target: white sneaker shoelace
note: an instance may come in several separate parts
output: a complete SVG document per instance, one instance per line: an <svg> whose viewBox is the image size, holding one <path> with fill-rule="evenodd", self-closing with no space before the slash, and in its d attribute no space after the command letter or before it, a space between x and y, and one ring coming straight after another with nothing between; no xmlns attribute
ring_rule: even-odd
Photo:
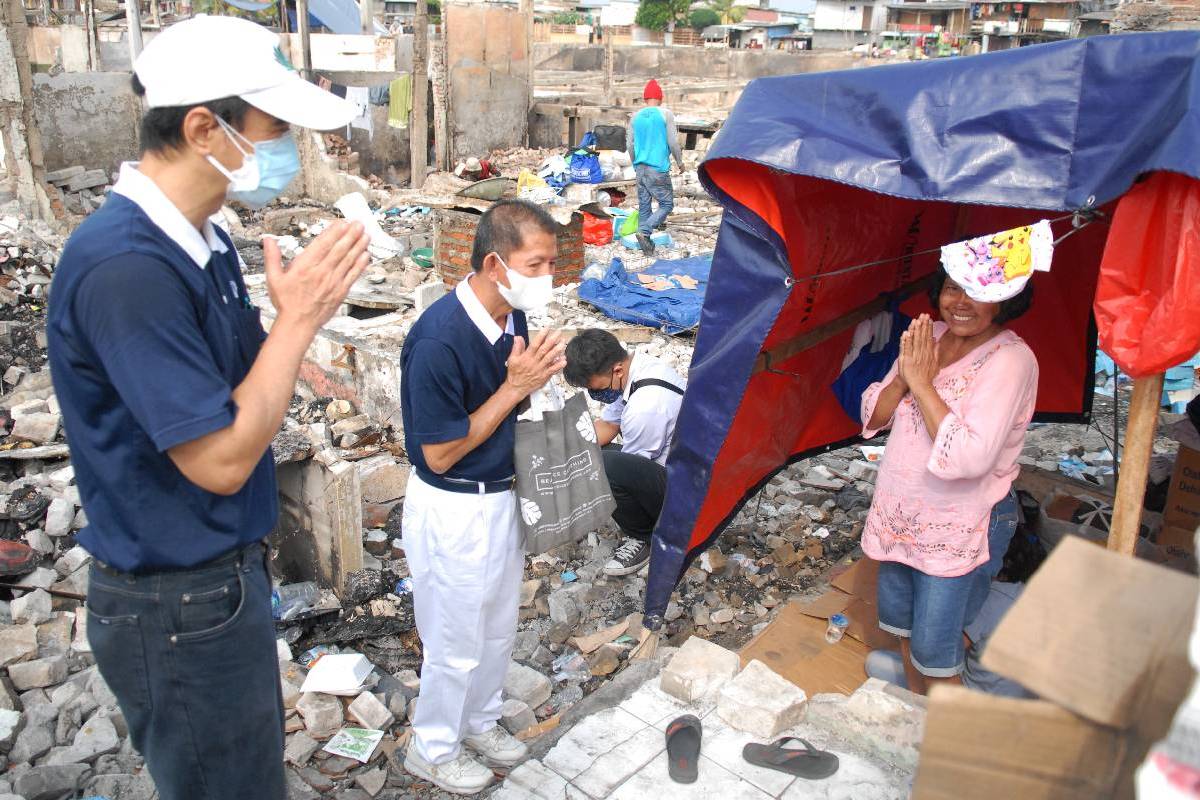
<svg viewBox="0 0 1200 800"><path fill-rule="evenodd" d="M626 562L634 557L641 549L644 546L640 540L629 538L614 552L614 559L621 562Z"/></svg>

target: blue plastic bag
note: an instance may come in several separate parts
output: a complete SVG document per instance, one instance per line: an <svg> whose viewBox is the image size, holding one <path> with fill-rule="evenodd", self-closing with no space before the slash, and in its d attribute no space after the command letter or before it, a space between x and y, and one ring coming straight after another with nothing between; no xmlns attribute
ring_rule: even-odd
<svg viewBox="0 0 1200 800"><path fill-rule="evenodd" d="M585 150L576 150L569 159L570 177L573 183L584 184L595 184L603 182L603 173L599 157L596 153Z"/></svg>

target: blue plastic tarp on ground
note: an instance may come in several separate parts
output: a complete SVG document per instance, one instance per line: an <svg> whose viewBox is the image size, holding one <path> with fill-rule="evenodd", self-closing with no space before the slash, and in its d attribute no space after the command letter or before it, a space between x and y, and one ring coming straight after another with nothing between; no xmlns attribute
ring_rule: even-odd
<svg viewBox="0 0 1200 800"><path fill-rule="evenodd" d="M627 272L621 259L614 258L604 278L585 280L578 289L580 299L596 307L613 319L659 328L672 335L693 329L698 325L707 287L712 258L711 254L678 260L660 259L640 274L660 276L686 276L697 280L696 289L676 288L658 291L646 289L635 275Z"/></svg>

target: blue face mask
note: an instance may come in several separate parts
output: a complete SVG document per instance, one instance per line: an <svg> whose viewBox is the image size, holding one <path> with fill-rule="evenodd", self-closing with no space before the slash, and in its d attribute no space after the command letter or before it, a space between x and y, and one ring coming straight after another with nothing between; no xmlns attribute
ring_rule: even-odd
<svg viewBox="0 0 1200 800"><path fill-rule="evenodd" d="M605 389L588 389L588 395L595 401L606 405L614 403L623 398L623 390L612 387L613 379L610 379L610 387Z"/></svg>
<svg viewBox="0 0 1200 800"><path fill-rule="evenodd" d="M290 132L276 139L252 143L218 117L218 123L243 156L243 164L231 173L212 156L208 155L208 161L230 181L226 195L228 199L237 201L253 209L261 208L279 196L299 173L301 165L294 138Z"/></svg>

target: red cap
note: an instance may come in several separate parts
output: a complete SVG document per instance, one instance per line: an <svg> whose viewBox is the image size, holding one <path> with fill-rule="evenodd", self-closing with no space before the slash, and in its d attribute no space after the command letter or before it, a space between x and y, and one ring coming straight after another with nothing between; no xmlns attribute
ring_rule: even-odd
<svg viewBox="0 0 1200 800"><path fill-rule="evenodd" d="M643 98L647 100L654 99L663 100L664 95L661 87L655 79L650 79L646 85L643 94Z"/></svg>

